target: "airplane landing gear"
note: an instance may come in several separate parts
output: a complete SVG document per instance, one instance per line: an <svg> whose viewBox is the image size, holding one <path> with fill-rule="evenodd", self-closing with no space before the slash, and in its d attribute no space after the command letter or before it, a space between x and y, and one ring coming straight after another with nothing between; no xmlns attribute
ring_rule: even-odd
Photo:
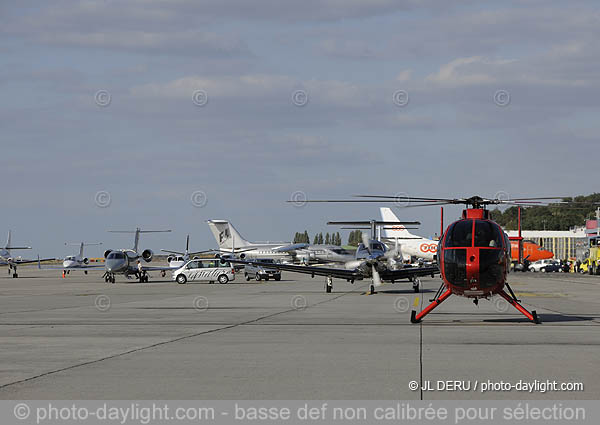
<svg viewBox="0 0 600 425"><path fill-rule="evenodd" d="M370 287L369 291L371 291L368 293L372 294L376 294L375 287L375 285L373 284L371 284Z"/></svg>
<svg viewBox="0 0 600 425"><path fill-rule="evenodd" d="M325 286L326 293L332 293L333 281L332 277L328 276L327 279Z"/></svg>
<svg viewBox="0 0 600 425"><path fill-rule="evenodd" d="M420 283L421 283L419 278L416 277L412 279L413 285L413 291L416 293L418 293L420 289Z"/></svg>
<svg viewBox="0 0 600 425"><path fill-rule="evenodd" d="M148 282L148 276L146 272L144 271L139 274L138 273L139 278L139 282L141 283Z"/></svg>
<svg viewBox="0 0 600 425"><path fill-rule="evenodd" d="M12 276L14 278L18 278L18 275L15 270L15 274L14 272Z"/></svg>

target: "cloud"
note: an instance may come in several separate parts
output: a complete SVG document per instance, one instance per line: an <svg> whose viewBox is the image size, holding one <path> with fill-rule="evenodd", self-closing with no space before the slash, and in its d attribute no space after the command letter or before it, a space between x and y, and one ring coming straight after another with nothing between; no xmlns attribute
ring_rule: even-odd
<svg viewBox="0 0 600 425"><path fill-rule="evenodd" d="M290 103L294 90L304 90L309 98L309 102L321 105L335 106L347 108L356 108L365 107L373 97L368 87L337 80L302 80L285 75L263 74L247 74L249 75L217 77L213 76L192 76L184 77L164 83L151 83L133 87L129 90L134 97L150 97L172 99L190 99L196 90L204 90L209 97L238 100L250 100L255 106L259 106L262 102L281 102Z"/></svg>
<svg viewBox="0 0 600 425"><path fill-rule="evenodd" d="M448 87L454 87L478 85L490 84L498 82L497 74L502 74L502 69L505 65L513 63L513 60L492 60L478 56L473 57L458 58L446 64L442 65L438 72L427 76L424 81Z"/></svg>

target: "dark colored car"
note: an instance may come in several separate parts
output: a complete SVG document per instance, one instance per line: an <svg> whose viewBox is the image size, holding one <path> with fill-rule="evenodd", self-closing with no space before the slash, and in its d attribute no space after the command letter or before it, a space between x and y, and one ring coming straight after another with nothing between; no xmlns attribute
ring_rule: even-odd
<svg viewBox="0 0 600 425"><path fill-rule="evenodd" d="M559 272L561 268L561 266L557 263L551 263L544 266L539 270L542 272Z"/></svg>

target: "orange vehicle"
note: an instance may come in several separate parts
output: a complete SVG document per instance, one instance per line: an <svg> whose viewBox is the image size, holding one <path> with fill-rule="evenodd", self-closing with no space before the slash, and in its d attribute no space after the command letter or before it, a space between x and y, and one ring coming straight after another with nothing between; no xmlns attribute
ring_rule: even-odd
<svg viewBox="0 0 600 425"><path fill-rule="evenodd" d="M554 255L551 251L545 250L539 245L531 241L523 241L523 260L526 260L532 263L536 261L546 259L550 259L554 257ZM511 240L511 257L514 261L519 259L519 240Z"/></svg>

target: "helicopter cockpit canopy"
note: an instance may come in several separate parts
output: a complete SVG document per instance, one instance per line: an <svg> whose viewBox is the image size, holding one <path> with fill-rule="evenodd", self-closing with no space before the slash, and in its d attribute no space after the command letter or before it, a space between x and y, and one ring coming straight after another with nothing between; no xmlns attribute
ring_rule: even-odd
<svg viewBox="0 0 600 425"><path fill-rule="evenodd" d="M503 248L503 236L498 226L493 222L485 220L472 220L468 219L455 222L448 230L445 240L445 248L466 247L478 247L499 248Z"/></svg>
<svg viewBox="0 0 600 425"><path fill-rule="evenodd" d="M480 288L491 288L501 281L503 276L503 259L510 245L499 226L492 221L479 219L464 219L453 223L447 231L444 242L444 249L443 265L445 277L450 284L460 287L466 287L468 280L472 287L475 278Z"/></svg>

